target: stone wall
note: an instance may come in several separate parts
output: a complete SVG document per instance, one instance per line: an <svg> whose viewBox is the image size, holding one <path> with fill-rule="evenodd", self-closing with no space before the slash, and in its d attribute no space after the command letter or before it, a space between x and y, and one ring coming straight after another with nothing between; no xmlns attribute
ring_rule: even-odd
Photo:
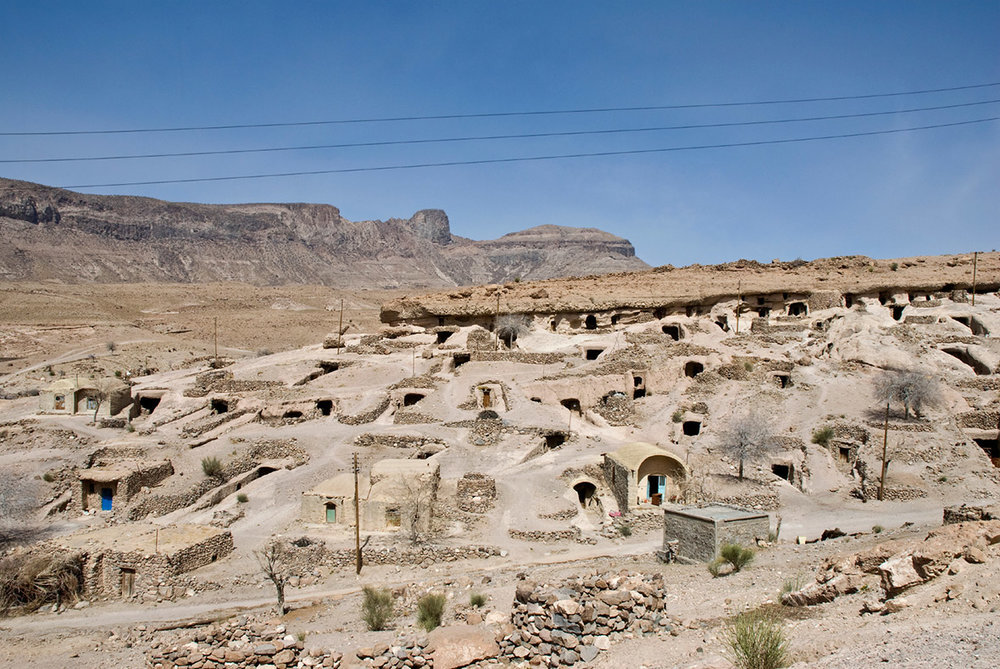
<svg viewBox="0 0 1000 669"><path fill-rule="evenodd" d="M565 355L558 353L534 353L518 351L470 350L471 361L478 362L514 362L527 364L544 365L555 364L561 362L565 359Z"/></svg>
<svg viewBox="0 0 1000 669"><path fill-rule="evenodd" d="M355 438L354 445L359 448L378 448L382 447L393 448L420 449L428 445L436 445L445 446L445 442L441 439L419 435L382 434L364 433Z"/></svg>
<svg viewBox="0 0 1000 669"><path fill-rule="evenodd" d="M384 395L376 405L369 409L361 413L352 416L344 415L338 417L338 421L343 424L354 425L366 424L372 422L388 409L390 402L390 396Z"/></svg>
<svg viewBox="0 0 1000 669"><path fill-rule="evenodd" d="M468 472L457 483L457 504L461 510L474 513L485 513L493 507L497 496L495 479L482 473Z"/></svg>
<svg viewBox="0 0 1000 669"><path fill-rule="evenodd" d="M530 663L535 666L571 666L578 662L591 663L614 643L627 637L646 636L668 636L674 624L665 613L666 593L661 575L624 573L585 576L550 585L521 581L517 586L511 620L514 629L500 640L501 655L509 661Z"/></svg>
<svg viewBox="0 0 1000 669"><path fill-rule="evenodd" d="M611 458L605 456L603 464L604 480L618 504L618 509L624 514L628 514L630 506L629 501L635 498L635 486L632 482L633 477L631 471L622 464Z"/></svg>

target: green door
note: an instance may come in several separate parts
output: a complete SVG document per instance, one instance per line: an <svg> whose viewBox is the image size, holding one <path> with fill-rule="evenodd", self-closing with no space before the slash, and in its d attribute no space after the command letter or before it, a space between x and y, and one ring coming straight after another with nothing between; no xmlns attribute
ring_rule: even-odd
<svg viewBox="0 0 1000 669"><path fill-rule="evenodd" d="M328 503L326 506L326 522L331 523L336 523L336 505L332 503Z"/></svg>

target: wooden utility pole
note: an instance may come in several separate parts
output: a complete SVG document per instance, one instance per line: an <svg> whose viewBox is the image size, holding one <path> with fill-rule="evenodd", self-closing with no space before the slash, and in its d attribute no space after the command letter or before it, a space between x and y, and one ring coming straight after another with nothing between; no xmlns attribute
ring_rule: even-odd
<svg viewBox="0 0 1000 669"><path fill-rule="evenodd" d="M738 283L738 299L736 307L736 319L735 334L738 335L739 333L739 325L741 308L742 304L741 279Z"/></svg>
<svg viewBox="0 0 1000 669"><path fill-rule="evenodd" d="M881 472L877 498L879 502L884 500L884 491L887 472L887 438L888 434L889 402L887 401L885 412L884 431Z"/></svg>
<svg viewBox="0 0 1000 669"><path fill-rule="evenodd" d="M497 301L495 314L494 327L494 331L496 336L495 345L495 350L499 350L499 323L500 301L500 293L498 290L497 295Z"/></svg>
<svg viewBox="0 0 1000 669"><path fill-rule="evenodd" d="M214 319L214 352L215 368L217 369L219 366L218 350L217 323L218 320L216 316Z"/></svg>
<svg viewBox="0 0 1000 669"><path fill-rule="evenodd" d="M416 377L415 370L415 354L416 348L412 349L412 368L411 377Z"/></svg>
<svg viewBox="0 0 1000 669"><path fill-rule="evenodd" d="M353 456L352 468L354 476L354 486L355 492L354 496L355 514L355 539L356 561L356 573L360 575L362 568L362 555L360 541L360 521L359 498L359 486L358 479L359 469L357 452Z"/></svg>
<svg viewBox="0 0 1000 669"><path fill-rule="evenodd" d="M342 346L343 322L344 303L344 300L345 299L341 298L339 320L338 329L337 352L338 357Z"/></svg>
<svg viewBox="0 0 1000 669"><path fill-rule="evenodd" d="M978 252L974 252L973 267L972 291L971 302L971 306L975 306L976 287L977 279L977 268Z"/></svg>

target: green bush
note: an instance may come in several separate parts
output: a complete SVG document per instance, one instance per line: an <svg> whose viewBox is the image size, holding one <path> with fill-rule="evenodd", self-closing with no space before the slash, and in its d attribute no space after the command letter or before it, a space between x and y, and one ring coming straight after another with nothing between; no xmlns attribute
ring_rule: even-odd
<svg viewBox="0 0 1000 669"><path fill-rule="evenodd" d="M486 596L480 593L474 592L470 594L470 605L476 608L480 608L485 605L487 600Z"/></svg>
<svg viewBox="0 0 1000 669"><path fill-rule="evenodd" d="M777 669L788 665L788 642L785 637L781 619L772 612L757 610L743 613L728 622L722 634L722 638L727 650L728 659L739 669Z"/></svg>
<svg viewBox="0 0 1000 669"><path fill-rule="evenodd" d="M744 369L748 372L752 372L754 367L753 368L753 363L749 361L745 361L743 367L744 365Z"/></svg>
<svg viewBox="0 0 1000 669"><path fill-rule="evenodd" d="M247 494L242 492L237 495L237 502L241 504L247 503L249 499Z"/></svg>
<svg viewBox="0 0 1000 669"><path fill-rule="evenodd" d="M55 479L55 475L51 472L45 472L42 477L45 482L49 482L50 483L54 481Z"/></svg>
<svg viewBox="0 0 1000 669"><path fill-rule="evenodd" d="M424 630L429 632L440 626L446 602L446 598L444 594L434 593L429 593L420 598L417 604L417 622Z"/></svg>
<svg viewBox="0 0 1000 669"><path fill-rule="evenodd" d="M630 525L626 524L618 525L618 530L621 536L628 537L632 535L632 529Z"/></svg>
<svg viewBox="0 0 1000 669"><path fill-rule="evenodd" d="M830 426L824 426L813 431L812 438L812 443L825 447L829 445L830 440L834 437L835 433L834 428Z"/></svg>
<svg viewBox="0 0 1000 669"><path fill-rule="evenodd" d="M881 533L884 529L883 526L876 524L872 529L873 533L877 534Z"/></svg>
<svg viewBox="0 0 1000 669"><path fill-rule="evenodd" d="M900 265L896 262L892 262L890 265L890 270L894 272L898 270L899 266Z"/></svg>
<svg viewBox="0 0 1000 669"><path fill-rule="evenodd" d="M217 457L206 457L202 459L201 463L204 474L209 477L214 477L219 476L222 472L223 466Z"/></svg>
<svg viewBox="0 0 1000 669"><path fill-rule="evenodd" d="M716 578L720 576L722 572L722 567L726 561L718 557L707 564L707 568L712 577Z"/></svg>
<svg viewBox="0 0 1000 669"><path fill-rule="evenodd" d="M392 593L385 589L380 589L369 586L363 586L362 617L370 631L377 631L384 630L393 616L394 603Z"/></svg>
<svg viewBox="0 0 1000 669"><path fill-rule="evenodd" d="M724 561L729 563L733 567L733 571L737 572L752 562L754 558L754 551L749 548L745 548L736 544L727 544L722 547L720 551L720 556Z"/></svg>
<svg viewBox="0 0 1000 669"><path fill-rule="evenodd" d="M678 408L673 412L672 417L672 422L677 423L682 422L684 415L684 409Z"/></svg>

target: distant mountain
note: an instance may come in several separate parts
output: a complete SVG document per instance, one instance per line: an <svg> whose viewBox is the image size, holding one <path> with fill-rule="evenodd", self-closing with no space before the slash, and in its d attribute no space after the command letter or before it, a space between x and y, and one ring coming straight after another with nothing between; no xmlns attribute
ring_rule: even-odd
<svg viewBox="0 0 1000 669"><path fill-rule="evenodd" d="M306 283L355 288L428 288L616 272L647 268L628 240L596 229L543 225L487 241L475 241L453 236L444 210L421 210L410 218L354 222L343 218L336 207L322 204L250 204L212 205L168 202L144 197L88 195L21 181L0 179L0 280L59 280L67 282L196 282L237 281L263 285Z"/></svg>

